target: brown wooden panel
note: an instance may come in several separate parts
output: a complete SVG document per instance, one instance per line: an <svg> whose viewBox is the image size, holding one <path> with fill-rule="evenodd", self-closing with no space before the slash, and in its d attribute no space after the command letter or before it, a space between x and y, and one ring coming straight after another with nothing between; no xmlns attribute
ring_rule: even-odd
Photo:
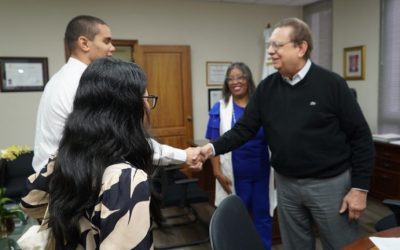
<svg viewBox="0 0 400 250"><path fill-rule="evenodd" d="M377 198L384 199L388 198L393 199L400 199L400 174L396 172L389 170L378 168L374 170L373 191L373 192Z"/></svg>
<svg viewBox="0 0 400 250"><path fill-rule="evenodd" d="M376 158L379 159L384 160L391 161L399 165L400 165L400 146L394 144L386 143L380 143L376 142L375 144L376 154Z"/></svg>
<svg viewBox="0 0 400 250"><path fill-rule="evenodd" d="M375 142L376 155L375 159L375 163L371 186L370 195L376 198L381 199L400 199L400 146L388 143L379 142Z"/></svg>
<svg viewBox="0 0 400 250"><path fill-rule="evenodd" d="M169 46L147 45L141 45L138 50L140 53L136 61L143 67L147 75L148 81L148 93L159 96L157 107L151 113L152 134L166 144L180 148L185 148L189 146L188 141L193 140L192 108L191 87L190 54L190 46ZM175 135L176 139L172 139Z"/></svg>

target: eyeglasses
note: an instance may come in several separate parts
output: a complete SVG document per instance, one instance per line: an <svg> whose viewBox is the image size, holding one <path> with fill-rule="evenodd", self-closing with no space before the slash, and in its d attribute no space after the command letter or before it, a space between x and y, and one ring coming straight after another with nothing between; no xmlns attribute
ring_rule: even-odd
<svg viewBox="0 0 400 250"><path fill-rule="evenodd" d="M158 98L158 96L154 95L149 95L147 96L143 96L143 98L146 98L149 105L151 109L154 109L156 106Z"/></svg>
<svg viewBox="0 0 400 250"><path fill-rule="evenodd" d="M266 44L267 46L267 48L272 47L275 51L281 48L290 43L293 43L293 41L289 41L284 43L280 43L272 41L270 41Z"/></svg>
<svg viewBox="0 0 400 250"><path fill-rule="evenodd" d="M237 78L231 77L226 78L226 79L228 82L229 83L236 81L240 81L241 82L247 79L246 78L245 76L241 76L239 77L235 77Z"/></svg>

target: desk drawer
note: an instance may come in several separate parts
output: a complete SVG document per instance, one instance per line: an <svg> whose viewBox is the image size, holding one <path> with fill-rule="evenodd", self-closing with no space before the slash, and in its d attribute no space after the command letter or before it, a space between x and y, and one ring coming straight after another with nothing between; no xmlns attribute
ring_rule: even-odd
<svg viewBox="0 0 400 250"><path fill-rule="evenodd" d="M377 157L375 160L375 168L383 169L392 170L400 172L400 163L393 161L384 159L384 158Z"/></svg>
<svg viewBox="0 0 400 250"><path fill-rule="evenodd" d="M400 174L395 172L395 171L383 169L376 168L374 171L373 181L372 186L372 195L378 197L376 198L384 199L388 198L393 199L400 199Z"/></svg>
<svg viewBox="0 0 400 250"><path fill-rule="evenodd" d="M378 159L385 160L400 164L400 146L392 144L386 143L375 143L376 154L376 158Z"/></svg>

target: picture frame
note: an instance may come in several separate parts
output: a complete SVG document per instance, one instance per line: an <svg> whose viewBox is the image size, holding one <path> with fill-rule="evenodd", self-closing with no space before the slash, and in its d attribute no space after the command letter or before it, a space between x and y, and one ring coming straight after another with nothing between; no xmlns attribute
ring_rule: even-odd
<svg viewBox="0 0 400 250"><path fill-rule="evenodd" d="M135 53L137 53L138 48L138 41L136 40L116 39L113 39L112 43L114 44L115 50L113 53L113 57L116 58L130 62L135 62Z"/></svg>
<svg viewBox="0 0 400 250"><path fill-rule="evenodd" d="M209 86L222 86L224 83L225 78L227 69L231 64L233 62L225 61L207 61L206 64L206 77L207 81L206 85Z"/></svg>
<svg viewBox="0 0 400 250"><path fill-rule="evenodd" d="M218 102L221 98L222 100L222 88L210 88L212 89L208 89L208 110L210 110L216 102Z"/></svg>
<svg viewBox="0 0 400 250"><path fill-rule="evenodd" d="M43 91L44 87L47 82L49 78L48 73L48 61L47 57L0 57L0 92L11 92L34 91Z"/></svg>
<svg viewBox="0 0 400 250"><path fill-rule="evenodd" d="M343 63L343 75L345 80L364 80L365 78L365 63L366 59L365 50L365 46L363 45L359 46L344 48Z"/></svg>

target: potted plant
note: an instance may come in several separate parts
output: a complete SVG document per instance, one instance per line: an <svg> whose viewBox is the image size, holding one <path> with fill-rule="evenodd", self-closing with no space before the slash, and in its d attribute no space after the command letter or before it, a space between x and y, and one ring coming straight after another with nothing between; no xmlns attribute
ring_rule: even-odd
<svg viewBox="0 0 400 250"><path fill-rule="evenodd" d="M15 204L14 206L7 206L7 204L10 204L15 203L11 199L4 196L5 192L5 188L0 188L0 238L2 238L6 237L11 233L12 233L15 227L14 220L14 218L17 218L24 222L26 221L25 216L22 210L19 206Z"/></svg>

